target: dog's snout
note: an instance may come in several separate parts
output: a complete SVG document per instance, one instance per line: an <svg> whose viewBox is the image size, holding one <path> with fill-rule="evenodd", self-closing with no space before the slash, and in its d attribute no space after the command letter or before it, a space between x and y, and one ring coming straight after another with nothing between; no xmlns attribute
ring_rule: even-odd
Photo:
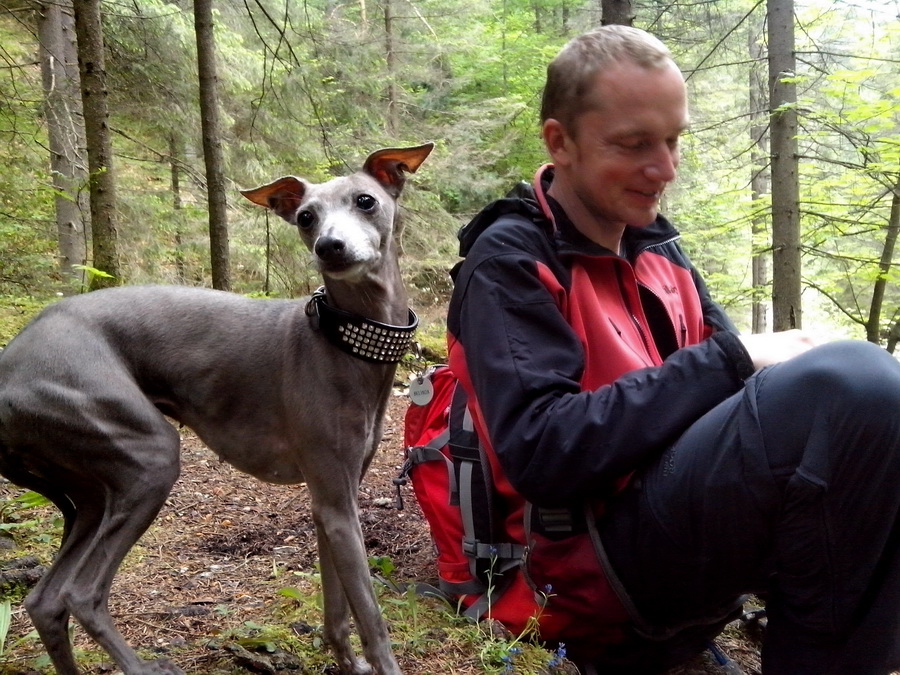
<svg viewBox="0 0 900 675"><path fill-rule="evenodd" d="M343 239L331 236L323 236L317 240L314 247L315 253L318 257L324 260L331 260L337 257L344 255L346 248L346 244Z"/></svg>

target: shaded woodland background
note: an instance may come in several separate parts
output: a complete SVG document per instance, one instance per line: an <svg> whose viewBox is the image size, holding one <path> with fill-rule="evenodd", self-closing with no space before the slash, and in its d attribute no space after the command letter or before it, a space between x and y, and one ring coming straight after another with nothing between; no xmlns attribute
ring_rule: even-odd
<svg viewBox="0 0 900 675"><path fill-rule="evenodd" d="M350 172L375 148L434 141L438 147L405 189L400 232L404 270L416 310L426 319L419 335L440 359L450 267L457 261L456 231L486 203L501 196L545 161L536 115L545 65L568 39L600 23L630 23L655 33L670 46L688 81L694 125L685 136L679 180L666 194L663 210L683 230L685 246L712 289L743 331L763 331L801 326L830 335L869 339L893 351L900 334L900 292L895 254L900 212L900 0L239 0L0 0L0 347L41 307L61 296L113 284L163 283L210 286L258 296L297 297L320 284L294 231L241 199L238 191L289 173L319 181ZM506 672L520 640L477 634L450 660L446 625L432 636L408 640L404 657L425 673L446 662L445 672ZM50 515L34 520L18 502L28 495L0 500L0 530L48 545ZM24 612L0 598L0 638L4 637L3 612L13 617L17 665L32 662ZM748 674L757 672L756 644L742 633L725 644ZM201 625L181 649L208 662L207 628ZM721 672L718 666L692 664L678 674ZM409 539L425 535L421 522L390 520L408 525ZM393 475L399 455L369 474ZM224 479L209 491L227 497L234 489ZM419 569L394 549L407 574ZM240 628L259 643L259 627ZM313 636L310 649L323 658Z"/></svg>
<svg viewBox="0 0 900 675"><path fill-rule="evenodd" d="M0 0L0 301L4 343L34 305L91 287L152 282L210 285L246 293L292 296L308 293L316 283L295 233L241 200L237 190L289 173L319 181L351 170L374 148L436 141L435 151L406 195L402 233L405 268L417 305L441 307L449 287L446 271L456 260L455 230L488 201L500 196L544 162L536 113L546 63L569 38L604 21L629 22L658 34L672 49L691 88L693 127L684 139L680 178L667 195L663 209L683 231L685 244L718 298L745 331L799 326L886 343L900 315L894 244L900 224L900 4L895 0L752 0L623 2L610 0L244 0L238 1L86 0L73 0Z"/></svg>

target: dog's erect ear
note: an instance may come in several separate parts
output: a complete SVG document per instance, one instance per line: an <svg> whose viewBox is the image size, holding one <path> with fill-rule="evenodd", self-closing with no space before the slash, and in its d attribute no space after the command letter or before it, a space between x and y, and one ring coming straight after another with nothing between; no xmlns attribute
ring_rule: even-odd
<svg viewBox="0 0 900 675"><path fill-rule="evenodd" d="M434 148L434 143L427 143L420 146L409 148L389 148L376 151L367 158L362 170L375 178L392 196L397 197L400 193L405 182L405 173L414 173Z"/></svg>
<svg viewBox="0 0 900 675"><path fill-rule="evenodd" d="M306 185L302 180L293 176L285 176L269 184L246 190L240 190L241 194L254 203L271 209L282 218L288 221L296 214L306 190Z"/></svg>

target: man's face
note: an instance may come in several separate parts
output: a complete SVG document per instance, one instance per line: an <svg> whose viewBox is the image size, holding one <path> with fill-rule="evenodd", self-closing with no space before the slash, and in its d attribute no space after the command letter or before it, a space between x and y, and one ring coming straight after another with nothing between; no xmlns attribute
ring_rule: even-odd
<svg viewBox="0 0 900 675"><path fill-rule="evenodd" d="M576 119L574 129L567 129L554 119L545 122L544 137L557 170L551 194L559 200L577 226L590 238L605 244L611 234L620 233L626 225L644 227L655 221L660 198L667 184L675 179L679 158L679 138L689 122L685 86L680 73L673 63L650 69L628 62L623 62L601 72L595 78L591 94L594 105Z"/></svg>

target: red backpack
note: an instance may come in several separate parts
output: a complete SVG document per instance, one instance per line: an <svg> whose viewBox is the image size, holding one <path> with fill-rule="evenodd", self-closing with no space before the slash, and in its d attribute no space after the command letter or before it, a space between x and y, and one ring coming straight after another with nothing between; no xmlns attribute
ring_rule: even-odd
<svg viewBox="0 0 900 675"><path fill-rule="evenodd" d="M499 602L514 576L510 572L524 563L525 546L503 540L502 515L495 512L495 494L489 464L476 434L467 405L467 396L450 369L444 365L432 367L410 385L410 404L405 416L404 445L405 462L401 474L395 481L399 488L409 480L429 526L436 555L440 591L455 604L459 598L467 609L465 614L476 620L487 614L492 606Z"/></svg>
<svg viewBox="0 0 900 675"><path fill-rule="evenodd" d="M435 548L440 594L474 620L489 617L501 622L514 634L552 642L564 639L569 647L589 651L623 639L622 627L628 618L605 579L595 544L597 539L592 517L578 510L537 508L525 502L521 515L508 513L509 502L499 496L491 470L492 464L474 426L466 394L449 367L443 365L432 367L410 385L410 404L405 417L405 464L395 483L399 487L410 482L427 522ZM516 535L506 531L515 522Z"/></svg>

